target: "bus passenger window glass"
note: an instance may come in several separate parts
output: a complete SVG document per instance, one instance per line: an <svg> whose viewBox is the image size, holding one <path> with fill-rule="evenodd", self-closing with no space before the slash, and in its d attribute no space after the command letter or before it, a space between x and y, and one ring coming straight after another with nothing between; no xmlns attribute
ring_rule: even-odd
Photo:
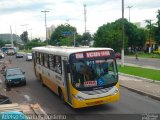
<svg viewBox="0 0 160 120"><path fill-rule="evenodd" d="M43 64L44 62L44 58L42 53L40 53L40 64L43 65L45 64Z"/></svg>
<svg viewBox="0 0 160 120"><path fill-rule="evenodd" d="M54 61L54 56L53 55L49 55L49 65L50 69L54 71L55 69L55 68L54 65L55 67L54 63L55 59Z"/></svg>
<svg viewBox="0 0 160 120"><path fill-rule="evenodd" d="M39 64L41 64L41 53L39 53Z"/></svg>
<svg viewBox="0 0 160 120"><path fill-rule="evenodd" d="M44 54L44 66L48 68L48 54Z"/></svg>
<svg viewBox="0 0 160 120"><path fill-rule="evenodd" d="M61 57L59 56L55 56L55 70L56 72L61 74L62 72L61 61Z"/></svg>
<svg viewBox="0 0 160 120"><path fill-rule="evenodd" d="M36 55L37 57L36 56L36 61L39 65L40 61L40 56L39 55L41 54L37 53Z"/></svg>
<svg viewBox="0 0 160 120"><path fill-rule="evenodd" d="M71 64L72 78L72 84L77 88L97 87L105 86L113 84L117 82L118 80L115 62L113 59L103 60L88 60L84 59L86 60L77 60Z"/></svg>

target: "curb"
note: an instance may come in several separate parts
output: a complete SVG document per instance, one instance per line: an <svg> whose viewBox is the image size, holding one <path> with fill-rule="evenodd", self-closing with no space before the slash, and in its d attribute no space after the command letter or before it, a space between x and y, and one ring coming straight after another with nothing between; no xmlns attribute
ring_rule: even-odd
<svg viewBox="0 0 160 120"><path fill-rule="evenodd" d="M120 86L125 88L133 92L135 92L141 95L150 97L150 98L160 101L160 97L153 95L150 94L143 91L138 90L130 87L128 87L124 85L120 84Z"/></svg>
<svg viewBox="0 0 160 120"><path fill-rule="evenodd" d="M122 73L119 72L119 76L120 75L128 77L131 77L136 79L140 79L148 82L156 83L160 84L160 81L150 79L142 77L132 75L128 74Z"/></svg>

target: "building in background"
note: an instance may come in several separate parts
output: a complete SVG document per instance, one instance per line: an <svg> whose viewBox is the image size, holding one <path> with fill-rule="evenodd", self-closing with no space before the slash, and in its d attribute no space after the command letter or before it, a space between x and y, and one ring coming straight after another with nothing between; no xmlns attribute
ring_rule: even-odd
<svg viewBox="0 0 160 120"><path fill-rule="evenodd" d="M0 34L0 41L9 42L11 42L11 34ZM23 43L19 36L15 34L12 34L12 37L13 41L14 41L19 44L23 44Z"/></svg>
<svg viewBox="0 0 160 120"><path fill-rule="evenodd" d="M51 26L47 28L47 39L51 39L51 36L53 32L54 32L56 27L53 25L51 25Z"/></svg>

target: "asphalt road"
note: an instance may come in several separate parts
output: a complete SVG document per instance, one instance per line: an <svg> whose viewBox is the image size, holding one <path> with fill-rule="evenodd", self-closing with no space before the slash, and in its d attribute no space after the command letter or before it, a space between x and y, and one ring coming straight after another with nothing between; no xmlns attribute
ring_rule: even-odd
<svg viewBox="0 0 160 120"><path fill-rule="evenodd" d="M47 88L42 86L40 82L36 79L33 71L32 64L31 62L27 62L26 63L25 58L20 58L16 59L13 59L12 67L13 66L14 66L22 68L26 75L27 80L27 84L26 86L22 86L12 87L10 91L7 91L7 95L11 98L13 102L20 103L39 103L46 112L46 113L59 114L68 115L65 117L69 118L67 120L73 119L74 120L82 120L80 119L87 120L95 120L100 119L105 120L109 118L107 117L112 117L112 120L116 120L121 118L125 120L125 118L128 119L132 120L131 118L127 118L125 117L130 117L135 115L135 117L139 117L139 119L137 118L138 119L133 118L133 120L137 120L142 119L142 114L145 113L153 113L160 114L160 101L157 101L152 99L145 96L142 96L136 93L130 91L124 88L120 87L121 97L119 102L108 104L97 106L86 108L76 110L71 108L69 105L64 105L54 93ZM115 117L116 115L117 119Z"/></svg>
<svg viewBox="0 0 160 120"><path fill-rule="evenodd" d="M135 57L125 57L124 59L124 63L128 64L132 64L140 66L149 67L150 67L153 68L151 67L158 69L160 69L160 59L145 58L140 58L137 60L136 61ZM117 58L117 62L121 63L120 62L122 61L118 59Z"/></svg>

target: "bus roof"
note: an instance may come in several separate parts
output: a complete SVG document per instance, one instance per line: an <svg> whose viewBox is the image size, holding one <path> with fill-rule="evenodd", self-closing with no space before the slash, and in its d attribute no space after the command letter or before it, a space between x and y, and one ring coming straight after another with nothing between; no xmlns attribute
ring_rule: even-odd
<svg viewBox="0 0 160 120"><path fill-rule="evenodd" d="M112 50L113 52L113 49L109 48L100 48L88 47L84 46L80 47L74 47L60 46L44 46L40 47L36 47L32 48L33 53L35 51L36 51L44 53L53 54L57 55L68 56L73 53L83 52L90 51L106 50Z"/></svg>

